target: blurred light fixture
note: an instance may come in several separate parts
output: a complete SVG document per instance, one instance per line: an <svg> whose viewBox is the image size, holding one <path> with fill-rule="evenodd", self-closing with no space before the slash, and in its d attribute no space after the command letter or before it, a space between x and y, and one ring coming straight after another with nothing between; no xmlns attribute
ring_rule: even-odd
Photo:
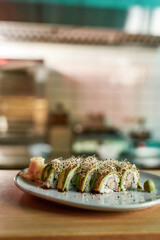
<svg viewBox="0 0 160 240"><path fill-rule="evenodd" d="M4 116L0 116L0 133L4 133L8 131L8 122L6 117Z"/></svg>
<svg viewBox="0 0 160 240"><path fill-rule="evenodd" d="M150 10L149 8L145 8L137 5L137 6L132 7L129 9L125 25L125 28L124 28L126 32L134 34L147 34L148 32L149 23L150 17Z"/></svg>
<svg viewBox="0 0 160 240"><path fill-rule="evenodd" d="M160 34L160 7L156 7L158 8L155 8L152 12L150 24L150 34L157 36L159 36Z"/></svg>

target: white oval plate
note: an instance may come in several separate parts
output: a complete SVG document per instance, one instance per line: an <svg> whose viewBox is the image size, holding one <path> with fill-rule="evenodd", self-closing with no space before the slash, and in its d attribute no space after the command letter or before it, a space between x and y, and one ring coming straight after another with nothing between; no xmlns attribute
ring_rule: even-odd
<svg viewBox="0 0 160 240"><path fill-rule="evenodd" d="M140 171L141 180L140 182L142 186L145 181L149 179L154 181L156 187L155 191L151 193L147 193L142 190L137 190L125 192L121 192L117 193L117 192L107 194L99 195L93 195L89 193L85 193L83 194L78 192L72 191L61 193L54 189L43 189L32 183L28 182L21 178L20 173L15 177L14 181L17 187L23 191L35 196L64 205L80 208L93 210L104 211L114 211L118 212L129 211L133 211L148 208L155 205L160 204L160 176L150 173L144 171Z"/></svg>

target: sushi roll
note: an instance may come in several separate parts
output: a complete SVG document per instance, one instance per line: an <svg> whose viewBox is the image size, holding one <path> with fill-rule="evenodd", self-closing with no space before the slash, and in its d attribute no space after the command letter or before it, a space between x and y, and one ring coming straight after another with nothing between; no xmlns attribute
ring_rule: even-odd
<svg viewBox="0 0 160 240"><path fill-rule="evenodd" d="M43 183L44 182L48 180L52 174L54 170L54 169L51 164L47 164L42 171L41 175L41 179Z"/></svg>
<svg viewBox="0 0 160 240"><path fill-rule="evenodd" d="M43 182L43 186L47 188L50 188L55 189L57 187L58 181L58 177L61 171L63 171L63 170L65 166L65 161L61 159L55 159L50 162L50 163L46 165L42 172L41 177L41 181Z"/></svg>
<svg viewBox="0 0 160 240"><path fill-rule="evenodd" d="M131 164L130 162L122 161L121 163L120 161L117 167L117 170L121 176L120 186L121 190L121 191L125 191L130 188L136 189L137 188L141 188L140 183L140 175L136 166Z"/></svg>
<svg viewBox="0 0 160 240"><path fill-rule="evenodd" d="M91 183L97 170L99 162L95 156L90 156L85 159L84 159L82 164L80 168L80 172L77 175L76 186L78 191L83 192L90 192L92 185L91 187Z"/></svg>
<svg viewBox="0 0 160 240"><path fill-rule="evenodd" d="M135 189L142 188L140 185L140 175L138 170L135 165L129 162L125 161L120 162L116 160L107 159L104 161L99 160L94 156L90 156L86 158L82 157L75 157L73 156L66 160L61 159L63 158L54 159L49 163L45 165L45 159L39 157L31 158L29 167L26 171L21 173L21 177L28 181L32 181L42 185L44 188L53 189L57 189L60 191L75 190L75 188L80 192L108 193L113 192L122 191L126 191L131 188Z"/></svg>
<svg viewBox="0 0 160 240"><path fill-rule="evenodd" d="M70 158L65 161L65 166L63 170L59 175L58 180L57 189L60 191L67 191L71 189L73 184L72 183L72 179L74 179L76 174L76 172L80 165L81 159L82 158L75 158L74 156Z"/></svg>
<svg viewBox="0 0 160 240"><path fill-rule="evenodd" d="M120 176L119 175L117 171L116 172L116 167L115 162L114 162L111 160L107 160L103 162L101 162L101 163L92 184L93 185L92 190L92 192L101 193L109 193L115 191L113 192L119 191Z"/></svg>

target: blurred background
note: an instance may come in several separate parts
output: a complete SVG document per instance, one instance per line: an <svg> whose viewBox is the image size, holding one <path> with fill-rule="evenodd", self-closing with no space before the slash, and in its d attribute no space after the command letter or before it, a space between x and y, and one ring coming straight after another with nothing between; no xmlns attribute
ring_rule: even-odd
<svg viewBox="0 0 160 240"><path fill-rule="evenodd" d="M61 156L66 158L72 155L86 155L95 154L103 159L108 157L121 160L126 158L140 168L160 168L160 37L160 2L156 0L133 0L129 1L105 0L6 0L0 2L0 168L22 168L28 166L29 158L37 155L50 159Z"/></svg>

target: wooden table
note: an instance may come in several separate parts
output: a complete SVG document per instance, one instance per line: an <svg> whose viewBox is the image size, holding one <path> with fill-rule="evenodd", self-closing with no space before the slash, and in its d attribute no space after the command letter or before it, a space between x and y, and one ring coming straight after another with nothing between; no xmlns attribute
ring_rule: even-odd
<svg viewBox="0 0 160 240"><path fill-rule="evenodd" d="M44 239L48 240L55 239L57 240L62 239L77 239L75 240L84 239L93 240L98 239L123 240L127 239L132 240L136 239L147 240L151 239L160 240L160 205L144 210L133 212L116 213L87 211L63 206L49 202L45 200L42 200L24 193L15 186L13 180L18 171L4 170L0 170L0 239L10 239L14 240L25 239L23 240L32 239L40 240ZM160 171L155 172L160 174Z"/></svg>

